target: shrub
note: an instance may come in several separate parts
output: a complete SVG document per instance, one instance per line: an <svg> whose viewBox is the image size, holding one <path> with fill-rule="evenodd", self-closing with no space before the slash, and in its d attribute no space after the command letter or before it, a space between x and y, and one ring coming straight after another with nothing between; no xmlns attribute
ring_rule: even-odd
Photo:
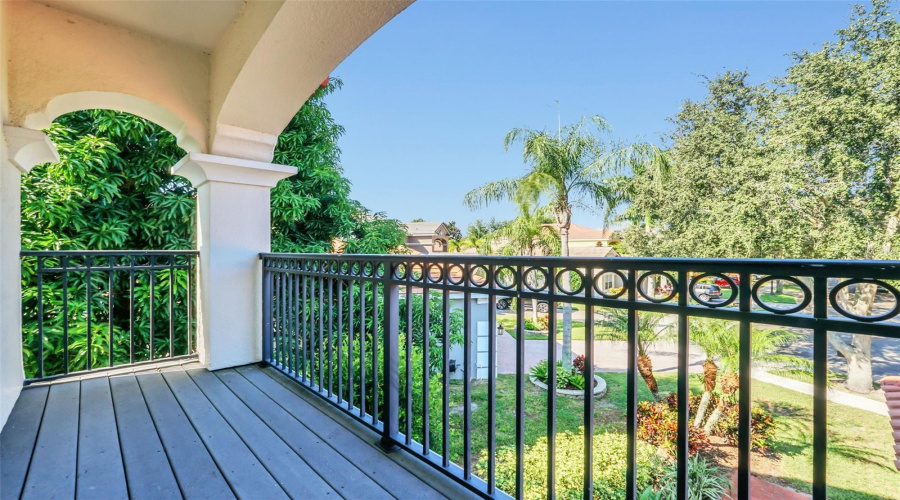
<svg viewBox="0 0 900 500"><path fill-rule="evenodd" d="M626 449L626 436L618 432L593 435L593 461L594 499L625 499ZM556 492L560 499L582 499L584 460L584 431L576 433L563 432L556 436ZM541 499L546 497L547 438L542 436L531 446L526 449L523 457L524 471L523 496L527 499ZM645 443L637 442L637 490L642 491L652 486L655 480L663 475L667 470L665 462L656 452L655 448ZM496 459L496 481L499 488L507 492L515 492L516 464L516 453L514 448L505 448L498 451ZM482 458L476 466L480 474L487 474L487 458Z"/></svg>
<svg viewBox="0 0 900 500"><path fill-rule="evenodd" d="M560 389L584 389L585 385L585 378L580 372L574 369L568 370L562 367L561 362L557 362L556 373L556 386ZM531 376L544 383L547 384L549 379L549 365L547 360L541 360L531 368L530 372Z"/></svg>
<svg viewBox="0 0 900 500"><path fill-rule="evenodd" d="M584 355L578 355L573 360L573 368L576 372L584 374L585 372L585 359Z"/></svg>
<svg viewBox="0 0 900 500"><path fill-rule="evenodd" d="M672 393L668 398L660 403L646 401L638 403L637 414L638 420L637 435L638 439L657 446L674 456L677 444L678 425L677 416L677 401L673 402ZM693 455L710 445L708 437L702 429L689 424L689 454Z"/></svg>
<svg viewBox="0 0 900 500"><path fill-rule="evenodd" d="M543 315L538 318L537 326L539 330L545 331L549 331L549 315Z"/></svg>
<svg viewBox="0 0 900 500"><path fill-rule="evenodd" d="M537 324L536 324L532 321L526 318L525 323L525 329L534 331L539 329Z"/></svg>
<svg viewBox="0 0 900 500"><path fill-rule="evenodd" d="M721 468L707 462L703 457L697 455L689 458L688 469L688 500L720 500L726 493L730 493L730 482L727 472ZM677 483L677 466L671 465L661 482L662 486L659 497L666 500L678 498L676 493Z"/></svg>
<svg viewBox="0 0 900 500"><path fill-rule="evenodd" d="M771 412L759 407L752 407L751 412L751 445L753 449L763 452L769 452L773 435L777 425ZM738 437L738 404L731 404L726 407L713 430L714 434L725 438L729 444L736 446Z"/></svg>

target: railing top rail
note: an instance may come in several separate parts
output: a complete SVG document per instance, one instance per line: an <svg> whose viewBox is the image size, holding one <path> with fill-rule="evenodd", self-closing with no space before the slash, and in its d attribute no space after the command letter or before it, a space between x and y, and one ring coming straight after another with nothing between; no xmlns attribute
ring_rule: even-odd
<svg viewBox="0 0 900 500"><path fill-rule="evenodd" d="M807 276L854 277L862 272L868 277L876 271L879 279L900 279L900 260L825 260L803 259L735 259L596 257L556 257L488 256L465 254L414 255L406 254L314 254L260 253L260 259L324 259L338 261L399 262L438 263L442 262L504 265L549 266L564 268L591 267L606 267L610 269L660 270L698 272L719 272L736 273L744 271L753 274L795 274Z"/></svg>
<svg viewBox="0 0 900 500"><path fill-rule="evenodd" d="M71 250L67 251L21 251L19 256L44 256L48 257L63 256L91 256L102 255L117 256L122 255L137 256L160 255L199 255L199 250Z"/></svg>

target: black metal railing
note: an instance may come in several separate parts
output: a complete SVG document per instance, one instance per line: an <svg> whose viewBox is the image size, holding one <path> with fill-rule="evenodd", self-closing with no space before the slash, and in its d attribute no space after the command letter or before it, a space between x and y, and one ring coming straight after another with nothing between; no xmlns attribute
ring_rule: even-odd
<svg viewBox="0 0 900 500"><path fill-rule="evenodd" d="M626 414L627 458L625 498L637 499L638 314L661 313L677 316L677 401L688 402L689 322L691 317L717 318L739 323L738 460L737 498L750 499L751 413L751 324L808 329L812 332L814 373L812 494L818 500L826 497L827 333L838 332L900 338L900 324L890 320L900 312L900 293L890 282L900 279L900 261L721 260L616 258L612 259L394 255L313 255L263 254L263 359L381 434L384 447L401 447L484 497L523 496L525 476L525 307L515 308L515 415L496 415L497 389L497 303L517 299L521 305L534 298L544 302L551 313L561 304L582 306L588 319L600 308L627 311L627 410ZM486 450L482 478L472 473L472 388L473 296L487 299L488 340ZM457 314L462 316L463 365L461 430L462 450L456 464L449 457L449 409L450 348ZM496 478L498 418L515 420L515 491L501 492ZM584 431L583 498L593 498L593 444L595 403L592 383L584 383L583 425ZM689 404L677 405L677 499L688 499ZM546 392L547 427L547 498L554 498L555 450L557 393L552 390ZM851 310L843 296L872 285L887 306L884 310ZM798 290L796 304L781 305L763 300L760 295L776 281L788 282ZM584 321L585 367L594 367L595 321ZM556 335L547 335L547 359L550 367L556 365ZM549 314L549 332L557 332L557 314ZM451 294L461 294L462 306L451 306ZM549 369L547 386L555 387L555 370Z"/></svg>
<svg viewBox="0 0 900 500"><path fill-rule="evenodd" d="M154 361L194 356L195 350L194 272L198 251L22 251L22 270L23 353L27 383L71 374Z"/></svg>

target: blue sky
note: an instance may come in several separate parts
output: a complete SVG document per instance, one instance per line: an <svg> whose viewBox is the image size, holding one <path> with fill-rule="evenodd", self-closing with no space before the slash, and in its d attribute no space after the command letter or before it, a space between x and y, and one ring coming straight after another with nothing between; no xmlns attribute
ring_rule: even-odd
<svg viewBox="0 0 900 500"><path fill-rule="evenodd" d="M463 230L475 218L511 218L516 213L512 204L498 204L473 213L462 204L464 193L484 183L524 173L520 150L503 151L503 137L513 127L556 129L558 113L564 125L587 115L602 114L612 125L614 139L658 141L671 128L666 119L676 113L684 99L700 99L704 96L702 76L733 70L748 70L754 82L782 75L794 51L817 48L849 21L851 2L458 2L419 0L366 41L332 73L344 80L344 88L328 98L328 106L347 133L341 140L342 164L353 185L352 196L369 208L405 222L418 216L427 220L456 221ZM601 215L576 211L574 222L593 227L602 226Z"/></svg>

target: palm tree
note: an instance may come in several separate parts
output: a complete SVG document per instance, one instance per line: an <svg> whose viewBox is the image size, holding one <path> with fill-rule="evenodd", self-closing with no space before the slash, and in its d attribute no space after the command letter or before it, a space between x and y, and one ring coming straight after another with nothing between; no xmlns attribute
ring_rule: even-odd
<svg viewBox="0 0 900 500"><path fill-rule="evenodd" d="M534 204L544 200L555 217L560 239L560 255L569 256L568 235L574 206L585 206L586 201L592 204L594 208L606 208L608 214L617 201L614 190L604 181L614 163L606 145L589 127L593 126L597 133L606 133L609 129L605 119L594 115L559 130L557 134L534 130L516 128L510 131L505 138L504 146L507 151L514 144L522 143L523 147L523 158L529 169L524 176L497 181L486 184L466 194L464 201L470 209L478 209L490 203L506 200L521 202L526 201ZM565 368L570 369L572 365L571 337L572 323L571 304L563 304L563 340L562 361ZM566 271L562 277L562 286L570 287L570 275Z"/></svg>
<svg viewBox="0 0 900 500"><path fill-rule="evenodd" d="M670 334L670 325L660 325L663 314L642 312L638 314L638 337L637 341L638 353L637 366L640 374L655 400L660 401L658 385L653 372L652 362L648 354L649 349L651 345L667 338ZM598 331L596 335L597 339L628 341L628 311L623 309L601 309L601 318L597 323L605 327L607 331Z"/></svg>
<svg viewBox="0 0 900 500"><path fill-rule="evenodd" d="M614 158L618 165L617 171L626 171L630 173L618 176L612 180L616 193L620 196L619 202L629 202L640 198L651 199L660 195L665 188L665 183L672 179L672 165L666 151L650 143L636 143L615 152ZM645 210L639 214L626 214L626 218L632 218L627 215L633 215L634 222L643 224L645 232L651 232L652 224L652 215L648 208L649 204L644 204Z"/></svg>
<svg viewBox="0 0 900 500"><path fill-rule="evenodd" d="M548 207L532 207L528 202L523 200L519 205L519 215L514 219L495 231L491 236L500 246L500 253L506 255L516 255L529 256L558 254L560 245L558 233L549 226L553 221L553 216ZM538 298L532 298L532 321L538 322ZM524 279L536 279L536 275L532 273ZM529 283L533 286L540 286L540 283Z"/></svg>
<svg viewBox="0 0 900 500"><path fill-rule="evenodd" d="M704 429L708 434L718 421L725 407L725 398L733 398L738 387L740 336L737 323L708 318L692 318L690 325L691 340L705 350L707 358L704 364L704 390L693 425L698 426L702 423L713 393L717 386L719 371L724 372L722 392L725 397L720 397L716 407L706 420ZM768 365L773 373L797 374L812 377L812 365L810 361L795 356L777 353L778 348L796 341L801 336L787 330L758 328L751 333L751 356L754 362Z"/></svg>

